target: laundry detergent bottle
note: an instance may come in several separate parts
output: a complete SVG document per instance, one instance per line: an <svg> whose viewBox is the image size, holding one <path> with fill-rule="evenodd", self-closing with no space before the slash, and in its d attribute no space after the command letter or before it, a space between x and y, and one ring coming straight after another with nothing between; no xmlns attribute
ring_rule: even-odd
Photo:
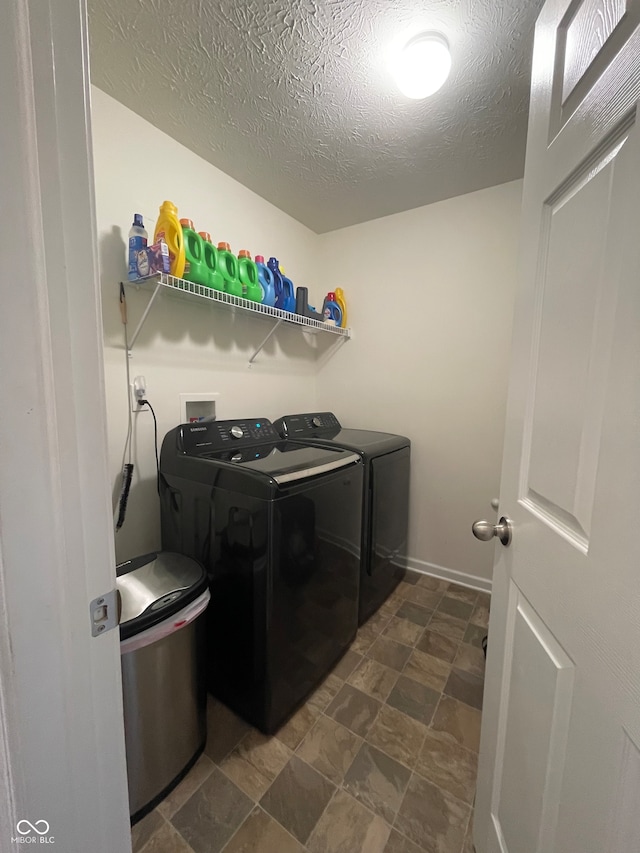
<svg viewBox="0 0 640 853"><path fill-rule="evenodd" d="M324 300L323 309L324 320L325 322L329 321L337 326L341 326L342 316L342 312L336 300L336 294L333 292L329 292Z"/></svg>
<svg viewBox="0 0 640 853"><path fill-rule="evenodd" d="M296 307L296 290L292 280L287 277L283 268L279 266L279 270L282 277L284 294L283 303L283 310L295 313Z"/></svg>
<svg viewBox="0 0 640 853"><path fill-rule="evenodd" d="M224 291L224 280L219 269L218 256L217 249L212 244L210 235L207 231L197 232L202 240L203 250L203 260L207 274L207 279L204 283L212 289L219 291Z"/></svg>
<svg viewBox="0 0 640 853"><path fill-rule="evenodd" d="M167 244L170 258L170 271L172 275L182 279L185 266L185 255L183 233L177 214L177 208L171 201L164 201L160 208L159 214L154 233L154 243L161 239Z"/></svg>
<svg viewBox="0 0 640 853"><path fill-rule="evenodd" d="M232 296L243 297L243 288L238 276L238 259L231 253L229 244L225 242L218 242L218 261L220 271L224 280L224 290Z"/></svg>
<svg viewBox="0 0 640 853"><path fill-rule="evenodd" d="M347 327L347 306L345 297L343 289L339 287L335 289L335 299L341 311L341 318L340 327Z"/></svg>
<svg viewBox="0 0 640 853"><path fill-rule="evenodd" d="M202 237L194 230L193 222L185 217L179 220L182 228L185 253L185 266L183 276L184 279L202 285L207 285L209 277L208 271L204 259L204 245Z"/></svg>
<svg viewBox="0 0 640 853"><path fill-rule="evenodd" d="M238 255L238 273L241 284L242 284L245 297L251 301L257 302L261 302L263 297L263 291L259 281L257 267L248 250L242 249Z"/></svg>
<svg viewBox="0 0 640 853"><path fill-rule="evenodd" d="M263 255L256 255L255 260L258 273L259 282L263 291L262 303L271 307L275 306L276 301L274 279L273 273L265 263Z"/></svg>
<svg viewBox="0 0 640 853"><path fill-rule="evenodd" d="M283 280L282 275L279 269L279 263L276 257L270 257L267 266L273 275L274 283L275 299L274 306L279 309L284 310L284 300L285 298Z"/></svg>

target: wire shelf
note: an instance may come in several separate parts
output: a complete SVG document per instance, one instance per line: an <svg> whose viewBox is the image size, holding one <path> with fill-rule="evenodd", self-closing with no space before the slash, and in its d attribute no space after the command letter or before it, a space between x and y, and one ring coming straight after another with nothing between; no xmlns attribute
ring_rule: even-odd
<svg viewBox="0 0 640 853"><path fill-rule="evenodd" d="M139 289L152 290L152 296L129 343L129 352L131 352L156 297L160 292L204 299L233 309L264 317L272 321L273 327L265 339L249 360L251 364L259 352L281 323L302 327L307 331L327 333L347 340L351 334L350 329L339 327L297 314L258 303L201 285L164 273L158 273L146 278L124 283Z"/></svg>

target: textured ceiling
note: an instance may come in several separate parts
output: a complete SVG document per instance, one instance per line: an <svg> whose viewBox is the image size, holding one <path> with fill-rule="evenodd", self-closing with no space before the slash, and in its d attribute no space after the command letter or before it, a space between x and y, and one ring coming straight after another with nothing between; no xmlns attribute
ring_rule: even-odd
<svg viewBox="0 0 640 853"><path fill-rule="evenodd" d="M533 26L543 0L265 0L89 0L92 82L169 135L319 233L418 206L521 177L523 170ZM449 39L453 60L452 74L440 92L423 101L408 101L396 89L384 61L390 45L425 29L436 29Z"/></svg>

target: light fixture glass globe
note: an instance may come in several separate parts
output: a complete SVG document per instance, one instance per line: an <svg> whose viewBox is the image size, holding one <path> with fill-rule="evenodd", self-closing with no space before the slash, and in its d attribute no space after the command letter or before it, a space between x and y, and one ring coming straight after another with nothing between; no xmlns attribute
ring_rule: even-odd
<svg viewBox="0 0 640 853"><path fill-rule="evenodd" d="M451 56L446 38L436 33L425 33L412 38L400 52L394 64L394 74L398 86L404 95L413 99L423 99L433 94L440 89L448 77L451 67Z"/></svg>

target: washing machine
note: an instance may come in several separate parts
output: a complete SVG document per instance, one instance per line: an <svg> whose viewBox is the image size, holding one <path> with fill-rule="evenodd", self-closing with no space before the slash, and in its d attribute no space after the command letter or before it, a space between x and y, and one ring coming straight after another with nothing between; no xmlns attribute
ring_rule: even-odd
<svg viewBox="0 0 640 853"><path fill-rule="evenodd" d="M404 436L368 430L343 428L333 412L288 414L273 423L280 436L289 440L330 448L339 448L359 453L364 460L361 543L361 566L359 608L359 624L365 622L385 601L405 574L404 560L407 552L410 468L410 440Z"/></svg>
<svg viewBox="0 0 640 853"><path fill-rule="evenodd" d="M318 685L351 644L357 630L363 474L362 457L355 451L282 440L266 418L184 424L168 432L163 442L160 459L160 493L163 548L198 559L206 568L211 594L206 626L206 678L209 691L254 726L271 735Z"/></svg>

